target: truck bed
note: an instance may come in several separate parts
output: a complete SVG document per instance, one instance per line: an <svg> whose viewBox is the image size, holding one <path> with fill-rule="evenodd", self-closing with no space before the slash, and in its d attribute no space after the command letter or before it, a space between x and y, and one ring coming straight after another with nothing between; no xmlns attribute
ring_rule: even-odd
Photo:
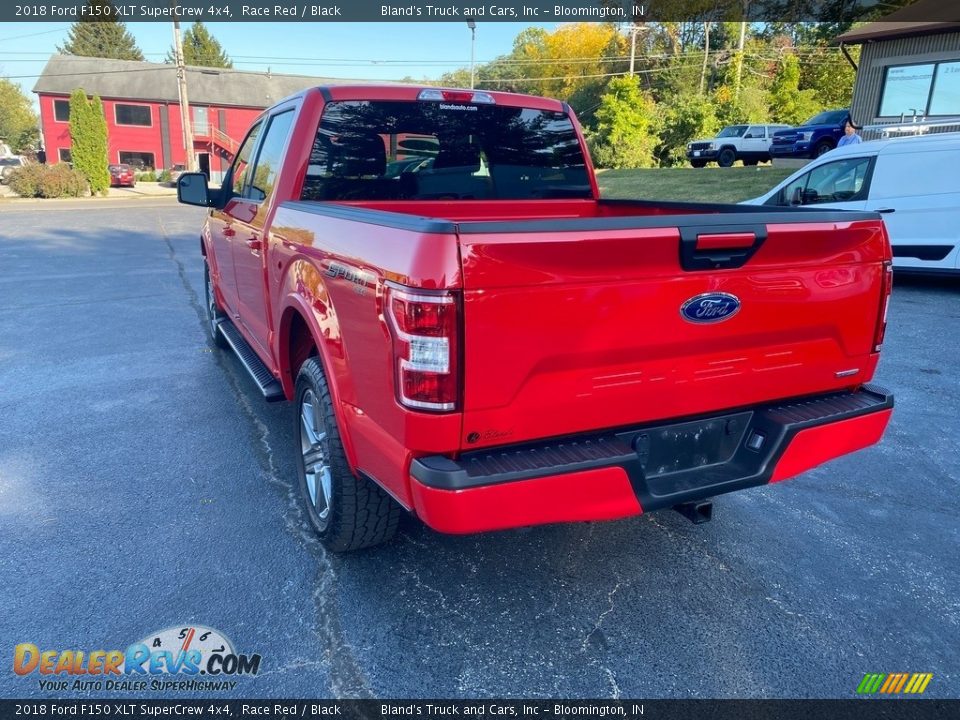
<svg viewBox="0 0 960 720"><path fill-rule="evenodd" d="M451 451L660 420L857 387L871 378L877 358L873 345L888 243L877 214L702 204L585 200L581 201L284 203L276 224L311 228L318 245L349 230L355 240L350 252L364 271L403 283L462 289L464 339L463 420L460 446ZM682 318L681 306L706 292L736 296L740 315L734 322L698 323ZM397 265L384 238L422 249L422 261L458 253L460 268L411 273L408 255ZM369 242L356 228L371 227Z"/></svg>

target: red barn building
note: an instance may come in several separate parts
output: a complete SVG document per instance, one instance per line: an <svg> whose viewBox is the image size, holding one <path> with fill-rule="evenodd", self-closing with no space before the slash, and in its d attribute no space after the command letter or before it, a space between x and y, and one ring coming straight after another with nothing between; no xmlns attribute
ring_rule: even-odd
<svg viewBox="0 0 960 720"><path fill-rule="evenodd" d="M130 163L140 168L160 171L185 162L185 146L178 92L177 71L174 65L61 55L54 55L48 61L33 90L39 98L43 142L48 163L70 162L69 95L80 87L90 96L97 95L102 99L108 128L108 162L113 163ZM207 172L213 181L219 181L250 124L261 111L283 98L311 86L340 82L327 78L207 68L188 67L187 82L194 137L194 148L200 170Z"/></svg>

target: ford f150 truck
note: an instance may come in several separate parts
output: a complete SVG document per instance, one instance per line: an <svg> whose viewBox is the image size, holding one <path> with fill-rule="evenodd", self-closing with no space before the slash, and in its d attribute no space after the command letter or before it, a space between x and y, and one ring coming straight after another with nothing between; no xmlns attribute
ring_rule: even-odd
<svg viewBox="0 0 960 720"><path fill-rule="evenodd" d="M776 132L769 147L769 152L772 158L817 158L835 148L843 134L845 122L850 116L850 109L824 111L809 119L801 126Z"/></svg>
<svg viewBox="0 0 960 720"><path fill-rule="evenodd" d="M203 174L185 173L178 181L179 200L210 209L199 242L205 262L207 309L212 342L235 351L266 399L291 402L300 495L310 521L327 548L340 551L372 545L390 538L404 509L440 532L466 533L546 523L615 519L672 506L696 522L709 519L714 495L780 481L880 440L893 409L891 393L871 383L882 343L891 282L889 242L879 214L859 212L602 199L578 122L566 103L532 96L399 86L316 87L280 102L255 121L219 189L210 189Z"/></svg>

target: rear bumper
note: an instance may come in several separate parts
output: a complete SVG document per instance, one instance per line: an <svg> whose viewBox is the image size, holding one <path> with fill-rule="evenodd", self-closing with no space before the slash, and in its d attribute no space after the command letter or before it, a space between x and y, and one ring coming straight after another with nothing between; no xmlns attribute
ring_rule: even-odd
<svg viewBox="0 0 960 720"><path fill-rule="evenodd" d="M468 533L556 522L617 519L743 489L785 480L827 461L874 444L881 438L892 413L893 395L879 386L867 385L858 391L833 393L676 422L465 453L457 461L440 455L415 459L411 466L411 484L415 510L424 522L440 532Z"/></svg>

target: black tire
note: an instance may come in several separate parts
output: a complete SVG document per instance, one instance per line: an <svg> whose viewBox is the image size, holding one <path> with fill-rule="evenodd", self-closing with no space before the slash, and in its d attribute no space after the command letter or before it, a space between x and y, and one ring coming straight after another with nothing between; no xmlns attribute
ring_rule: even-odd
<svg viewBox="0 0 960 720"><path fill-rule="evenodd" d="M217 302L213 289L208 263L205 260L204 265L205 299L206 303L206 313L208 329L211 339L215 346L221 349L230 348L229 344L223 335L217 330L216 326L219 321L227 316L220 308Z"/></svg>
<svg viewBox="0 0 960 720"><path fill-rule="evenodd" d="M813 158L818 158L833 149L833 145L830 141L826 140L822 140L815 145L813 153Z"/></svg>
<svg viewBox="0 0 960 720"><path fill-rule="evenodd" d="M717 162L720 167L731 167L737 159L735 150L729 148L723 148L720 152L717 159Z"/></svg>
<svg viewBox="0 0 960 720"><path fill-rule="evenodd" d="M380 544L390 540L396 532L402 508L381 488L371 480L353 474L346 459L336 421L326 379L319 360L312 356L304 362L297 376L294 409L295 436L300 446L297 453L298 493L311 523L326 549L335 552L351 551ZM308 480L308 474L313 476L312 488ZM312 472L308 473L308 462Z"/></svg>
<svg viewBox="0 0 960 720"><path fill-rule="evenodd" d="M702 160L691 160L690 162L692 167L695 168L702 168L706 166L706 161Z"/></svg>

